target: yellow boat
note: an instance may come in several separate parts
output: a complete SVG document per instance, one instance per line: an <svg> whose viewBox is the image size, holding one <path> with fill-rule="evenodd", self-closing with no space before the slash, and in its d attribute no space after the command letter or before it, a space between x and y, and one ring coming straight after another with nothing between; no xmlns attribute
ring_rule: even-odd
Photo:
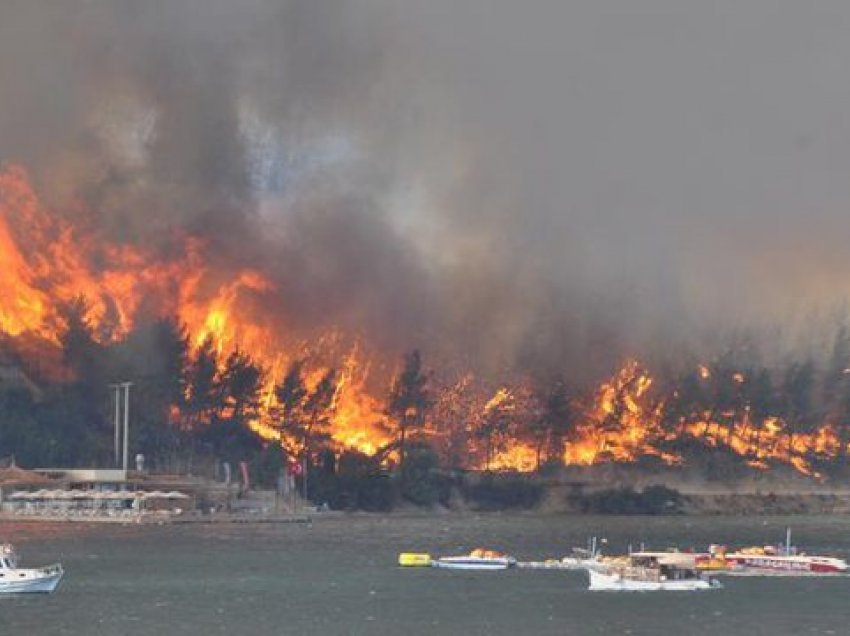
<svg viewBox="0 0 850 636"><path fill-rule="evenodd" d="M412 553L404 552L399 554L398 561L398 565L404 567L430 567L432 559L430 555L426 553Z"/></svg>

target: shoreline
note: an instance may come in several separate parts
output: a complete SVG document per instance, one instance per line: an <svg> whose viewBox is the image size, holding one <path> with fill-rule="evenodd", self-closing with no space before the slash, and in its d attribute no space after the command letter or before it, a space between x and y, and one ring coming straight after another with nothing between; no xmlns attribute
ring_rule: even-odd
<svg viewBox="0 0 850 636"><path fill-rule="evenodd" d="M51 515L20 515L5 513L0 515L0 523L31 523L36 524L47 523L89 525L155 526L170 525L219 524L311 524L315 517L308 514L254 515L238 515L218 514L214 515L136 516L121 517L99 516ZM339 513L322 513L322 516L338 516Z"/></svg>
<svg viewBox="0 0 850 636"><path fill-rule="evenodd" d="M148 526L179 525L240 525L311 524L318 521L341 520L360 518L448 518L481 515L485 516L516 515L532 518L558 516L577 518L600 516L645 517L697 517L701 516L736 517L751 515L831 516L840 517L850 515L850 490L821 490L806 492L732 492L727 490L697 491L679 490L681 497L680 507L668 513L584 512L571 505L553 488L537 506L528 508L508 507L497 509L481 509L471 506L421 508L411 505L404 505L391 511L337 510L316 512L312 510L301 513L233 513L164 515L110 516L47 515L0 513L0 523Z"/></svg>

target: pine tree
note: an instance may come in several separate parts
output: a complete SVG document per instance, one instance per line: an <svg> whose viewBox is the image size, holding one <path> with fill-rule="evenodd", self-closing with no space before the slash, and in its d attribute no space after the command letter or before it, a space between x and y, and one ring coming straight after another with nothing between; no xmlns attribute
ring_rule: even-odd
<svg viewBox="0 0 850 636"><path fill-rule="evenodd" d="M303 361L297 360L290 364L284 377L280 384L275 387L275 394L277 402L277 427L280 434L281 446L290 457L296 457L303 452L305 433L305 420L304 403L308 394L303 375Z"/></svg>
<svg viewBox="0 0 850 636"><path fill-rule="evenodd" d="M421 356L417 349L404 356L404 367L401 373L394 381L391 387L386 412L390 419L395 422L398 432L399 464L402 476L404 476L405 453L407 439L410 434L416 432L424 423L426 414L432 403L429 386L429 378L422 370Z"/></svg>

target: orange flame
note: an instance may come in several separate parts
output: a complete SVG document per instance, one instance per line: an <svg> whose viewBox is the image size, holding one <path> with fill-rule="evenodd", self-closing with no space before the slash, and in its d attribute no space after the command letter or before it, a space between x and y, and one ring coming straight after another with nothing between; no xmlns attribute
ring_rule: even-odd
<svg viewBox="0 0 850 636"><path fill-rule="evenodd" d="M0 167L0 332L23 343L28 338L58 345L63 326L61 307L82 295L89 301L87 319L100 342L113 342L126 336L142 313L176 316L188 329L195 348L210 338L222 359L239 348L265 369L262 410L250 427L269 441L280 438L274 422L274 386L291 360L303 358L304 345L293 345L277 316L268 316L266 300L279 294L273 282L256 270L212 271L204 242L192 236L173 237L183 248L167 259L140 246L116 245L94 230L82 230L42 207L22 167ZM805 474L818 476L811 464L815 458L835 458L847 450L834 426L827 424L798 431L774 414L755 422L748 406L722 413L700 412L682 415L677 423L666 422L668 401L659 394L651 375L632 359L593 392L589 400L573 402L574 420L560 455L565 464L588 465L603 462L633 462L650 455L671 466L683 462L674 442L690 439L709 447L726 449L753 467L763 468L782 462ZM488 396L469 374L443 391L429 417L425 434L449 454L477 468L535 470L540 458L540 438L527 434L528 424L540 421L539 406L528 383L500 387ZM306 382L312 389L330 366L337 366L330 431L336 446L374 453L392 441L380 400L369 389L371 365L359 346L352 346L344 356L315 356ZM311 344L314 351L335 346L335 333ZM713 380L713 372L706 364L695 369L703 385ZM742 372L726 376L743 388L748 380Z"/></svg>

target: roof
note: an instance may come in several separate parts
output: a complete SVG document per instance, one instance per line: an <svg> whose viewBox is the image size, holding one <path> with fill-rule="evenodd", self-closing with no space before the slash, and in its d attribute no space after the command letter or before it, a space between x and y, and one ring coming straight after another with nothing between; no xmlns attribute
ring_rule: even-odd
<svg viewBox="0 0 850 636"><path fill-rule="evenodd" d="M6 468L0 468L0 486L34 485L47 484L53 483L53 480L37 472L21 468L13 464Z"/></svg>

